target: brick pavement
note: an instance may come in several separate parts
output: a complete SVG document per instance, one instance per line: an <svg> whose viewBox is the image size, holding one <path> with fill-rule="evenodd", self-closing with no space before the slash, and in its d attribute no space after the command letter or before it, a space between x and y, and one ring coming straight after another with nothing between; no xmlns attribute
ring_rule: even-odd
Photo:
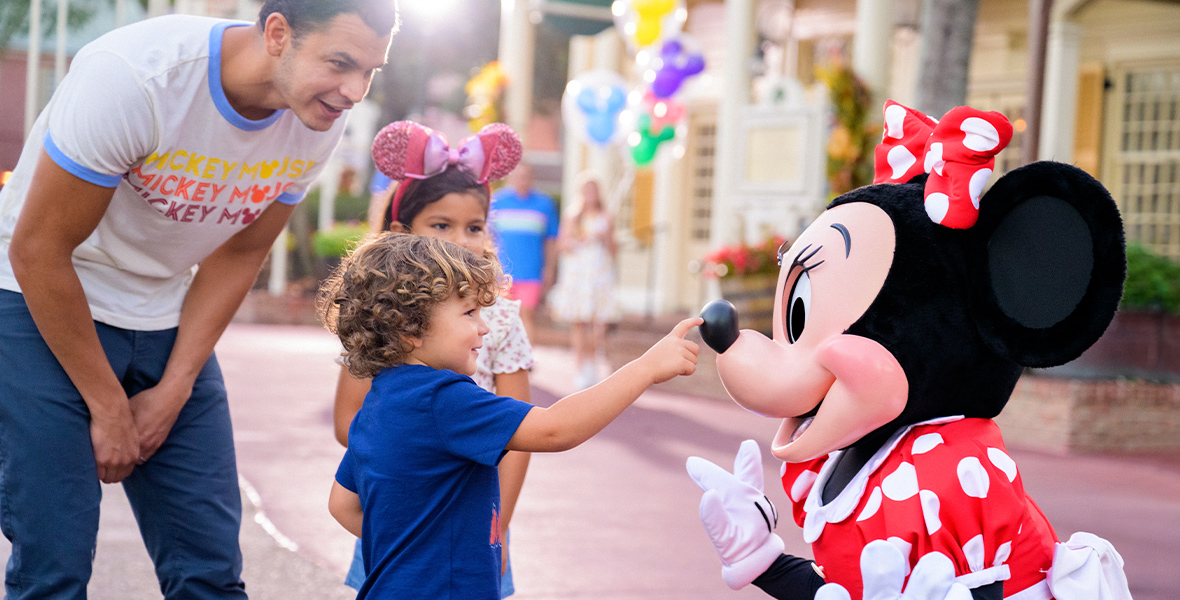
<svg viewBox="0 0 1180 600"><path fill-rule="evenodd" d="M732 593L720 581L717 560L695 516L699 493L684 472L684 458L694 453L726 465L742 439L752 437L765 444L776 427L772 421L745 412L726 400L688 396L677 390L655 390L645 396L599 436L571 452L534 456L513 527L513 557L520 600L554 600L580 598L694 600L766 597L754 589ZM278 539L253 519L258 509L248 504L242 537L248 590L254 598L351 598L340 582L353 540L326 514L326 495L341 449L332 438L329 406L337 368L330 362L336 342L319 328L234 324L217 347L231 395L240 473L251 483ZM1180 573L1173 565L1180 552L1180 457L1170 454L1126 456L1062 456L1016 449L1012 453L1022 470L1028 488L1063 537L1080 528L1110 538L1125 559L1136 600L1180 599ZM150 566L119 488L107 486L91 599L158 598ZM533 374L535 400L542 405L571 390L572 360L567 351L553 347L538 347L539 364ZM790 550L806 554L799 530L786 519L778 527ZM783 508L787 498L774 483L776 467L767 460L768 495ZM281 546L280 539L297 548L294 552ZM8 550L0 543L0 561Z"/></svg>

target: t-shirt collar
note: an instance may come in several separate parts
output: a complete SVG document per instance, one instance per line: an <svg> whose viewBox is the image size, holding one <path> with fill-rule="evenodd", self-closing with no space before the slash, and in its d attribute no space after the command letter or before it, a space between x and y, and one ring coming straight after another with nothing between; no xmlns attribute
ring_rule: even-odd
<svg viewBox="0 0 1180 600"><path fill-rule="evenodd" d="M258 120L250 120L239 114L230 104L223 89L221 79L221 54L223 35L226 29L233 27L249 26L253 23L228 21L215 24L211 30L209 40L210 52L208 70L209 90L215 105L220 113L229 123L238 128L247 131L257 131L268 127L280 118L284 110L280 109L264 119Z"/></svg>

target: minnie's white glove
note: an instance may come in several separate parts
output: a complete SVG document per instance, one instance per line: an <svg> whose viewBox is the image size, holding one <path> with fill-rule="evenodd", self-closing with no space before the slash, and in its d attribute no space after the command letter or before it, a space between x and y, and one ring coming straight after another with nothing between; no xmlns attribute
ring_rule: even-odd
<svg viewBox="0 0 1180 600"><path fill-rule="evenodd" d="M972 600L972 594L967 587L955 581L954 565L948 557L938 552L931 552L919 559L904 590L906 559L897 547L885 540L874 540L863 549L860 562L863 585L863 600ZM836 583L827 583L818 590L814 600L851 600L847 589Z"/></svg>
<svg viewBox="0 0 1180 600"><path fill-rule="evenodd" d="M704 492L700 505L700 518L723 564L722 573L725 583L732 589L739 589L747 585L769 568L783 551L785 543L772 531L777 523L777 511L764 493L764 480L759 446L753 439L742 443L736 458L732 474L711 462L699 457L690 457L686 464L689 475Z"/></svg>

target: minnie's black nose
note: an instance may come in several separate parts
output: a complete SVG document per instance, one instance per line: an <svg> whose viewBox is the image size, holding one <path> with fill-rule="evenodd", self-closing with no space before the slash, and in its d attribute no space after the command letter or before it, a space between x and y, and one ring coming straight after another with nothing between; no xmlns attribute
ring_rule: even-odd
<svg viewBox="0 0 1180 600"><path fill-rule="evenodd" d="M699 315L704 321L699 327L702 339L708 346L718 353L723 353L737 340L739 333L737 312L732 304L722 299L708 304Z"/></svg>

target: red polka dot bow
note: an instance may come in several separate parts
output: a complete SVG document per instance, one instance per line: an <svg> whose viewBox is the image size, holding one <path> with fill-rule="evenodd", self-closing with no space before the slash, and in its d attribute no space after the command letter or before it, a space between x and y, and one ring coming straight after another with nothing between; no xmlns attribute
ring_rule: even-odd
<svg viewBox="0 0 1180 600"><path fill-rule="evenodd" d="M493 123L485 126L476 133L463 139L456 148L451 148L442 134L412 121L397 121L384 127L373 140L372 153L376 167L385 175L398 182L408 179L424 179L443 173L449 166L455 166L473 176L477 183L484 184L503 178L518 165L522 157L522 145L516 133L504 123ZM396 221L398 207L406 186L399 184L390 208Z"/></svg>
<svg viewBox="0 0 1180 600"><path fill-rule="evenodd" d="M1001 113L980 111L969 107L955 107L939 121L888 99L884 109L885 129L882 142L875 149L875 183L904 183L923 173L929 173L924 192L924 202L927 213L934 222L956 229L965 229L973 226L978 217L980 195L994 168L994 157L1010 142L1013 132L1010 122Z"/></svg>

